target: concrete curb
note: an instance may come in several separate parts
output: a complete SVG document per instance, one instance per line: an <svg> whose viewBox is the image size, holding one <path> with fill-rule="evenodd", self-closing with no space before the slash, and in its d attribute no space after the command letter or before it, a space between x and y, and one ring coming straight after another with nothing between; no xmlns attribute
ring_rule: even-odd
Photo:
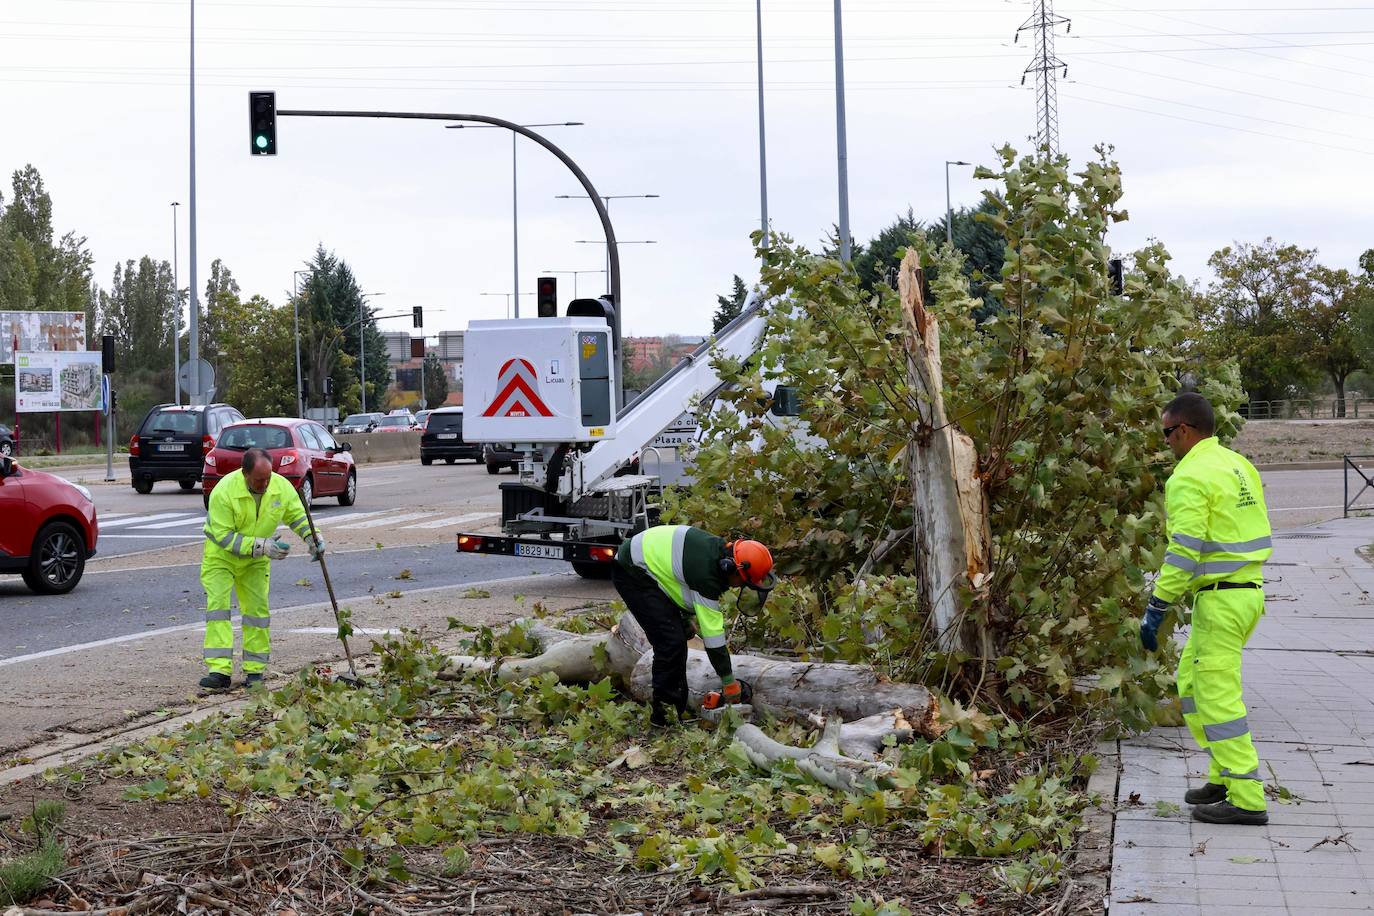
<svg viewBox="0 0 1374 916"><path fill-rule="evenodd" d="M1261 472L1272 471L1334 470L1340 470L1345 466L1342 461L1324 462L1273 463L1265 464L1256 464L1255 469Z"/></svg>
<svg viewBox="0 0 1374 916"><path fill-rule="evenodd" d="M1084 828L1078 844L1070 875L1075 884L1090 892L1100 903L1093 912L1106 913L1110 897L1110 882L1118 786L1121 770L1120 746L1117 740L1100 741L1095 752L1100 763L1088 781L1087 792L1097 800L1083 813Z"/></svg>

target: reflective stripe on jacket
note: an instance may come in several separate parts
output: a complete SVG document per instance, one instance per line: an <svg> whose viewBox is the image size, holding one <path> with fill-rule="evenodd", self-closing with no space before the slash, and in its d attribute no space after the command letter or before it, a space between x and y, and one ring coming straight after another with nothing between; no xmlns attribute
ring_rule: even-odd
<svg viewBox="0 0 1374 916"><path fill-rule="evenodd" d="M1169 604L1184 594L1218 581L1263 583L1262 563L1272 554L1271 532L1260 477L1248 459L1222 446L1214 436L1197 443L1180 461L1166 484L1167 529L1169 536L1167 551L1154 588L1153 594Z"/></svg>
<svg viewBox="0 0 1374 916"><path fill-rule="evenodd" d="M241 470L235 470L223 478L212 490L207 518L203 530L206 540L205 555L210 556L219 550L237 557L251 557L254 539L273 535L283 522L304 540L310 535L310 527L298 493L290 482L274 472L259 502L250 491Z"/></svg>
<svg viewBox="0 0 1374 916"><path fill-rule="evenodd" d="M656 526L636 535L618 551L617 559L623 564L642 570L650 576L664 593L686 612L695 615L698 633L707 649L726 646L724 622L718 600L725 587L725 577L718 567L725 541L698 528L682 526Z"/></svg>

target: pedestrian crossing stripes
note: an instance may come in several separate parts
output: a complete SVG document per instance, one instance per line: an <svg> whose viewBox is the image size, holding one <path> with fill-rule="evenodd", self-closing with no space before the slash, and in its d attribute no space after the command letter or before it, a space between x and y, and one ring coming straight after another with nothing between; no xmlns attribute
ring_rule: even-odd
<svg viewBox="0 0 1374 916"><path fill-rule="evenodd" d="M431 530L454 528L497 517L496 512L482 512L453 515L431 512L389 509L315 516L316 525L321 529L358 530L386 527L402 529ZM102 513L97 517L101 534L110 537L147 538L167 537L172 538L198 536L196 532L187 530L204 524L206 516L202 513L170 512L145 515L122 513ZM107 530L115 532L106 535Z"/></svg>

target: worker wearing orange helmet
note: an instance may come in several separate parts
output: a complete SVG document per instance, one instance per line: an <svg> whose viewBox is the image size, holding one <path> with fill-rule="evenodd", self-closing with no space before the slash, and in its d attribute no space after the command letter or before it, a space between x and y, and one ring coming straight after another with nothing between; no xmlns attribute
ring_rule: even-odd
<svg viewBox="0 0 1374 916"><path fill-rule="evenodd" d="M727 588L750 587L758 591L762 602L775 583L771 553L763 544L752 540L729 541L693 526L653 526L621 544L612 568L612 582L655 650L652 668L652 723L666 725L670 706L682 717L688 706L687 644L693 633L693 618L709 659L721 682L721 690L708 695L708 704L749 702L753 689L733 674L719 599Z"/></svg>

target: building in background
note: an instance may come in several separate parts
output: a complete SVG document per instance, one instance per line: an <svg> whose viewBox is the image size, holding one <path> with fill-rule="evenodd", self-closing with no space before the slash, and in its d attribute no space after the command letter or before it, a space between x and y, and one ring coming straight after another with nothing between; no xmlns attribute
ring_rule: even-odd
<svg viewBox="0 0 1374 916"><path fill-rule="evenodd" d="M392 406L409 406L420 401L423 357L412 356L412 334L407 331L385 331L381 333L387 347L388 363L394 378L389 394ZM434 335L427 335L423 351L438 356L448 379L449 391L444 406L461 405L463 376L465 331L442 331L437 336L437 345Z"/></svg>

